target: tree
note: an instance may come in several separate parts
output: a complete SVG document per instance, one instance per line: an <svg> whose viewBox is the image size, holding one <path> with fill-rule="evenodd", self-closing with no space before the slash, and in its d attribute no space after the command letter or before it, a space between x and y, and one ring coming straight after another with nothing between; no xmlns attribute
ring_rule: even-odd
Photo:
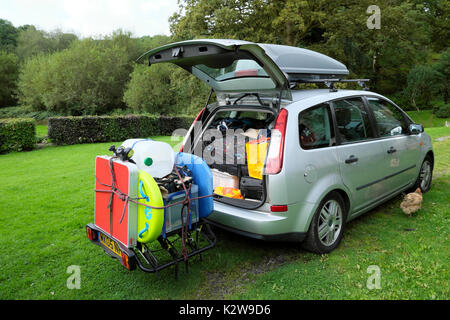
<svg viewBox="0 0 450 320"><path fill-rule="evenodd" d="M179 2L179 11L170 18L171 30L175 40L183 40L202 37L211 38L234 38L252 41L301 46L326 54L344 63L351 72L351 76L366 77L372 80L370 84L371 89L387 94L401 91L406 83L408 72L413 66L426 60L430 55L430 46L431 32L439 28L430 26L430 17L439 17L440 27L449 22L443 14L448 6L443 0L422 1L418 0L380 0L375 3L381 10L381 29L369 29L366 22L371 14L366 11L374 3L370 0L348 0L336 1L314 0L232 0L228 1L216 0L184 0Z"/></svg>
<svg viewBox="0 0 450 320"><path fill-rule="evenodd" d="M9 53L5 51L0 51L0 107L10 106L16 103L15 93L16 87L16 83L18 76L18 59L13 53Z"/></svg>
<svg viewBox="0 0 450 320"><path fill-rule="evenodd" d="M2 19L0 19L0 50L9 51L7 52L12 52L14 51L17 44L17 41L18 31L12 24L12 23L6 20Z"/></svg>
<svg viewBox="0 0 450 320"><path fill-rule="evenodd" d="M16 51L19 58L22 61L40 53L48 54L68 48L72 42L78 39L76 35L69 33L65 33L60 30L56 30L49 33L38 29L34 26L30 25L31 26L24 26L19 33L17 41L17 47Z"/></svg>
<svg viewBox="0 0 450 320"><path fill-rule="evenodd" d="M353 0L344 0L333 14L328 16L323 26L327 31L323 34L324 42L310 47L333 57L342 62L349 68L351 72L359 77L367 77L371 79L370 88L388 94L401 90L406 82L407 74L412 67L425 59L428 55L429 35L423 6L414 2L416 1L383 0L376 2L381 11L381 29L368 29L366 22L370 15L366 10L374 2L370 0L357 1Z"/></svg>
<svg viewBox="0 0 450 320"><path fill-rule="evenodd" d="M124 94L124 102L132 109L138 112L145 112L159 114L168 112L171 106L175 105L175 100L171 90L171 81L170 76L173 71L174 67L167 64L157 64L150 67L145 64L136 64L130 78L130 81Z"/></svg>
<svg viewBox="0 0 450 320"><path fill-rule="evenodd" d="M425 106L429 106L431 98L436 91L437 86L436 86L439 75L432 67L424 65L418 65L411 69L408 75L407 80L407 87L405 90L413 106L419 111L418 103L423 103Z"/></svg>
<svg viewBox="0 0 450 320"><path fill-rule="evenodd" d="M134 61L140 56L141 52L141 48L139 47L139 43L138 39L132 37L131 32L122 30L123 29L119 29L114 31L110 36L106 36L104 39L100 40L103 44L111 48L115 47L119 47L125 49L129 62Z"/></svg>
<svg viewBox="0 0 450 320"><path fill-rule="evenodd" d="M205 38L230 38L254 41L259 42L276 42L280 30L275 30L272 26L272 21L277 15L283 6L284 1L244 0L223 1L221 0L185 0L179 3L180 8L179 12L174 14L169 20L174 40L183 40L202 37Z"/></svg>
<svg viewBox="0 0 450 320"><path fill-rule="evenodd" d="M151 37L149 36L144 36L138 39L138 44L140 49L140 53L142 54L152 49L162 46L171 42L171 38L169 36L163 35L156 35Z"/></svg>
<svg viewBox="0 0 450 320"><path fill-rule="evenodd" d="M422 1L418 0L423 4L425 13L427 18L427 22L430 27L430 32L432 43L432 45L437 52L444 50L448 47L448 39L450 39L450 23L449 19L450 13L450 2L447 0L426 0Z"/></svg>
<svg viewBox="0 0 450 320"><path fill-rule="evenodd" d="M132 109L138 112L145 112L157 114L197 114L199 110L203 107L210 89L199 80L184 70L177 66L170 64L163 63L150 66L143 64L136 64L129 83L124 94L124 102Z"/></svg>
<svg viewBox="0 0 450 320"><path fill-rule="evenodd" d="M48 55L38 54L25 62L18 84L20 95L20 102L36 109L44 108L48 110L71 115L94 114L104 113L125 105L122 101L124 87L128 81L132 67L126 49L118 46L111 46L106 43L89 39L73 42L70 48Z"/></svg>
<svg viewBox="0 0 450 320"><path fill-rule="evenodd" d="M437 85L438 89L442 95L445 104L449 103L450 93L450 48L447 48L441 55L437 63L433 65L433 68L439 77Z"/></svg>

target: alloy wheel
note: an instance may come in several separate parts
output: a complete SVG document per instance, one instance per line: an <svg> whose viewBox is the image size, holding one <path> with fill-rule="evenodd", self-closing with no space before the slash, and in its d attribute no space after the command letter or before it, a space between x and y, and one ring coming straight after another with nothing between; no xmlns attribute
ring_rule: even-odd
<svg viewBox="0 0 450 320"><path fill-rule="evenodd" d="M343 222L343 218L342 209L339 203L335 200L328 200L323 206L320 212L318 224L318 237L321 243L326 246L330 246L334 244L337 240L340 234L342 228Z"/></svg>

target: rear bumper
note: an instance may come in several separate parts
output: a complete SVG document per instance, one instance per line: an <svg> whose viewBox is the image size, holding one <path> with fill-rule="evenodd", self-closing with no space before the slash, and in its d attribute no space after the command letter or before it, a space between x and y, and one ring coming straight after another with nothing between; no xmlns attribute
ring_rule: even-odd
<svg viewBox="0 0 450 320"><path fill-rule="evenodd" d="M299 242L303 241L307 234L302 228L298 228L298 215L297 206L290 208L288 212L277 213L275 214L268 211L268 205L263 206L257 210L249 210L236 207L215 201L213 213L206 219L209 223L220 228L242 235L252 238L270 241L280 241Z"/></svg>
<svg viewBox="0 0 450 320"><path fill-rule="evenodd" d="M92 223L86 224L86 231L88 232L89 228L94 234L94 239L89 239L92 243L96 245L101 247L108 255L120 261L124 267L131 271L132 270L136 269L136 259L137 259L133 250L131 250L96 226ZM120 256L109 248L102 244L99 240L99 234L101 233L114 241L119 247L121 252ZM129 258L125 261L122 255L124 254Z"/></svg>
<svg viewBox="0 0 450 320"><path fill-rule="evenodd" d="M210 224L219 228L247 237L251 238L265 241L278 242L301 242L305 239L307 234L303 232L296 232L276 234L262 235L264 234L257 234L241 230L234 228L215 222L211 220L205 219Z"/></svg>

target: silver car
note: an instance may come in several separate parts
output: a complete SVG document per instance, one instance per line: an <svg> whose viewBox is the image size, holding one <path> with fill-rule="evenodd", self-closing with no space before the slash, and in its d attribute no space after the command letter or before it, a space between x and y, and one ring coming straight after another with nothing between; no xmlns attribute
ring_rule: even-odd
<svg viewBox="0 0 450 320"><path fill-rule="evenodd" d="M235 197L216 192L213 213L206 219L213 225L253 238L275 241L301 241L306 249L319 253L328 253L338 246L347 222L403 192L419 187L426 193L431 185L434 157L431 140L420 124L416 124L393 102L381 95L367 90L364 79L355 81L362 85L362 90L345 90L335 88L350 80L341 80L350 73L343 64L327 56L309 50L287 46L254 43L245 41L208 39L187 41L170 44L147 52L149 63L170 62L182 67L211 87L211 93L205 108L200 112L184 139L182 151L201 155L205 159L225 159L225 161L208 161L213 170L215 186L223 185L240 194ZM245 163L248 140L238 140L242 138L262 141L261 147L267 147L260 177L250 172L250 166ZM314 89L292 90L297 84L325 84L329 89ZM218 145L225 146L218 157Z"/></svg>

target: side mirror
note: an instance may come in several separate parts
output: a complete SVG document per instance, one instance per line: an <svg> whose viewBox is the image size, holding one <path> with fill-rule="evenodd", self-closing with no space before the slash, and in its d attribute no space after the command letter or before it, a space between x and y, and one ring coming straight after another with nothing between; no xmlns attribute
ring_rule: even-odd
<svg viewBox="0 0 450 320"><path fill-rule="evenodd" d="M425 131L424 130L424 129L422 125L420 124L410 124L409 129L410 134L419 134Z"/></svg>

